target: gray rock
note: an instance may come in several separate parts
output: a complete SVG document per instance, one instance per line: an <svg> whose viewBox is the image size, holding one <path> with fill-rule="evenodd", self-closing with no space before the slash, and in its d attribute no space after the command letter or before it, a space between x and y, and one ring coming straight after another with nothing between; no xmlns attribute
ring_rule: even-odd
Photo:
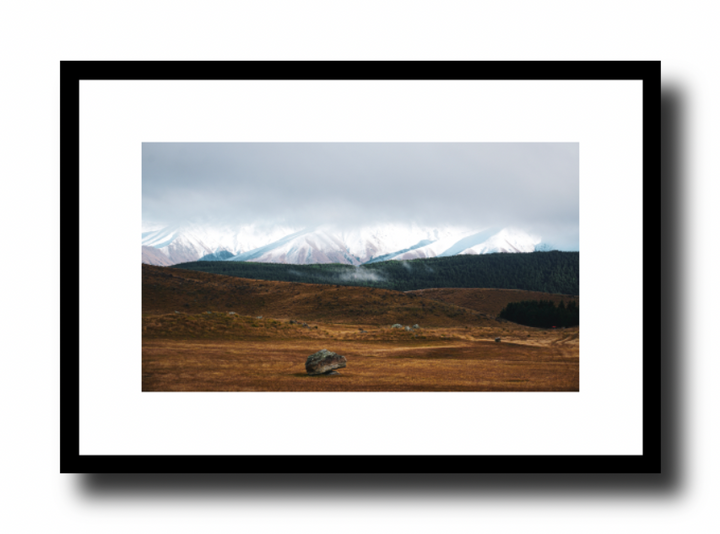
<svg viewBox="0 0 720 534"><path fill-rule="evenodd" d="M392 328L402 328L402 325L398 324L394 324L393 323Z"/></svg>
<svg viewBox="0 0 720 534"><path fill-rule="evenodd" d="M413 329L409 326L406 326L404 327L406 331L410 331Z"/></svg>
<svg viewBox="0 0 720 534"><path fill-rule="evenodd" d="M305 364L306 370L309 375L315 375L328 374L334 370L334 369L345 368L347 362L345 357L337 354L326 349L322 349L308 357Z"/></svg>
<svg viewBox="0 0 720 534"><path fill-rule="evenodd" d="M500 342L501 340L500 336L499 338L498 336L496 339L495 337L495 342Z"/></svg>
<svg viewBox="0 0 720 534"><path fill-rule="evenodd" d="M416 324L411 327L414 329L418 329L420 328L418 324Z"/></svg>

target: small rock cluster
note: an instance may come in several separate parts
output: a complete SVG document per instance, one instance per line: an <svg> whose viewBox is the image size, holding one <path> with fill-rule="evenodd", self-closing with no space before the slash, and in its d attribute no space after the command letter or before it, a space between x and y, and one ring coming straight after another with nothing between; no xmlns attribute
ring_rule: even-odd
<svg viewBox="0 0 720 534"><path fill-rule="evenodd" d="M403 327L406 331L410 331L414 329L418 329L420 328L418 324L413 325L412 327L408 326L404 326L404 327L400 324L394 324L390 327L396 329L403 329Z"/></svg>
<svg viewBox="0 0 720 534"><path fill-rule="evenodd" d="M334 369L345 368L347 361L345 357L337 354L326 349L323 349L307 357L305 365L307 374L312 376L321 375L339 375Z"/></svg>

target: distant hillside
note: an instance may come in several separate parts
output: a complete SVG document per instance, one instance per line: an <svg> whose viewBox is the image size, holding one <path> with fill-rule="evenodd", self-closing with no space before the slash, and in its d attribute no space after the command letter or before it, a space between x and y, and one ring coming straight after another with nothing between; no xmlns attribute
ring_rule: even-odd
<svg viewBox="0 0 720 534"><path fill-rule="evenodd" d="M199 314L207 311L234 312L240 315L346 324L389 325L396 323L407 325L418 323L422 326L448 326L496 324L495 320L473 311L436 301L385 289L305 284L243 279L174 268L142 265L142 314Z"/></svg>
<svg viewBox="0 0 720 534"><path fill-rule="evenodd" d="M219 262L207 261L178 264L175 268L254 279L305 283L371 287L404 291L434 288L491 288L512 289L574 295L579 295L579 252L552 252L502 253L479 255L469 255L401 261L380 262L357 267L337 264L294 265L247 262Z"/></svg>

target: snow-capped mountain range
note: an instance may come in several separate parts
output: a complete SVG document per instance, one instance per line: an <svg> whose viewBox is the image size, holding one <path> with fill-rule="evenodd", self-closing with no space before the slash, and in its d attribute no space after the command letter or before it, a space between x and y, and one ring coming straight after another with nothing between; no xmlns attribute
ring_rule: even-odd
<svg viewBox="0 0 720 534"><path fill-rule="evenodd" d="M532 252L541 244L541 238L513 228L496 228L474 229L452 226L434 228L408 224L396 224L367 226L351 230L341 230L325 224L309 228L288 226L260 227L253 225L238 226L194 222L178 225L167 226L144 223L142 231L143 264L166 265L201 260L245 261L292 264L337 263L357 265L379 261L440 257L464 254L484 254L496 252Z"/></svg>

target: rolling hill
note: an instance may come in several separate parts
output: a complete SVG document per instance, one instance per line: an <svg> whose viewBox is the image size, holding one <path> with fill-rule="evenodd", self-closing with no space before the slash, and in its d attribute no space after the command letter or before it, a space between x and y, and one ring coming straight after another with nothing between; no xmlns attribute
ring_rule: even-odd
<svg viewBox="0 0 720 534"><path fill-rule="evenodd" d="M424 326L482 325L494 320L474 311L449 304L396 291L373 288L253 280L166 267L142 265L142 314L164 314L177 312L195 314L209 311L234 312L240 315L259 316L339 324L360 324L375 325L399 323L404 325L420 323Z"/></svg>

